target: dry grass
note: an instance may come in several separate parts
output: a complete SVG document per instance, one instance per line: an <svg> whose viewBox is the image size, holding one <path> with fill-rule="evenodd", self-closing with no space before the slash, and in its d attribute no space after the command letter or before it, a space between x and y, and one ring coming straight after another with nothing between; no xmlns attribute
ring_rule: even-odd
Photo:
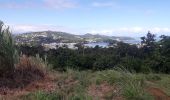
<svg viewBox="0 0 170 100"><path fill-rule="evenodd" d="M26 55L22 55L20 58L20 60L18 64L16 64L15 68L21 70L33 70L31 71L36 70L38 70L45 74L47 71L47 66L48 66L46 62L43 61L43 59L41 59L37 54L36 57L27 57Z"/></svg>
<svg viewBox="0 0 170 100"><path fill-rule="evenodd" d="M47 82L51 82L49 81L49 77L47 69L47 65L39 56L35 57L28 57L24 55L23 54L20 58L19 63L15 65L15 70L11 73L7 75L4 77L0 77L0 95L8 95L20 93L22 91L24 93L28 93L23 91L30 91L34 90L30 88L36 88L34 89L36 90L42 87L48 86L52 87L51 84L52 83L47 83L43 81L46 80ZM29 87L31 90L28 90ZM47 85L44 85L45 84Z"/></svg>

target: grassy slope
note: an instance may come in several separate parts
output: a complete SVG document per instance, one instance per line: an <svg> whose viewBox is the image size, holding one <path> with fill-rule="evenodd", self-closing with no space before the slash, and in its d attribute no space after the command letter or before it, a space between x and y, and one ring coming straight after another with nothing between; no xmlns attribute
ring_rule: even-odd
<svg viewBox="0 0 170 100"><path fill-rule="evenodd" d="M56 91L51 93L40 91L33 93L31 93L27 95L22 97L21 99L28 100L30 99L35 100L110 100L114 99L119 100L154 100L154 97L150 95L151 94L147 92L147 88L152 87L156 87L164 90L167 95L170 95L170 77L169 75L153 74L132 74L128 72L110 70L93 72L91 71L80 71L82 72L71 70L70 69L66 72L62 73L58 73L57 76L58 77L55 81L58 87L56 87Z"/></svg>

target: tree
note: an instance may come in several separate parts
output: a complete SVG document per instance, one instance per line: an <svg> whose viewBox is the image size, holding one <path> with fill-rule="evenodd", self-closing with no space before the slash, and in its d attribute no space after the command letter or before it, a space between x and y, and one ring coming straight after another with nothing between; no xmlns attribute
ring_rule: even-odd
<svg viewBox="0 0 170 100"><path fill-rule="evenodd" d="M138 49L136 45L131 45L126 43L120 42L119 41L115 47L115 51L116 49L117 54L119 54L119 56L124 57L128 55L131 56L135 57L133 56L138 56L139 54Z"/></svg>
<svg viewBox="0 0 170 100"><path fill-rule="evenodd" d="M164 35L160 36L161 40L160 41L161 49L161 53L165 56L170 57L170 36L165 36Z"/></svg>
<svg viewBox="0 0 170 100"><path fill-rule="evenodd" d="M143 48L144 53L149 54L150 54L154 51L156 46L155 42L155 38L156 36L149 31L148 31L147 35L143 37L141 37L141 41L142 39L141 44L143 46L142 50Z"/></svg>
<svg viewBox="0 0 170 100"><path fill-rule="evenodd" d="M84 45L84 41L83 43L78 43L74 45L74 46L78 48L78 51L82 52L83 56L84 56L85 49Z"/></svg>
<svg viewBox="0 0 170 100"><path fill-rule="evenodd" d="M159 66L162 72L169 73L170 73L170 36L165 36L163 35L159 38L161 38L160 43L160 51L162 59L161 59L163 63L162 62L162 66Z"/></svg>
<svg viewBox="0 0 170 100"><path fill-rule="evenodd" d="M3 75L10 72L14 70L14 64L18 57L17 56L17 52L15 48L13 39L10 30L9 32L9 27L5 26L3 22L1 20L0 23L0 75Z"/></svg>

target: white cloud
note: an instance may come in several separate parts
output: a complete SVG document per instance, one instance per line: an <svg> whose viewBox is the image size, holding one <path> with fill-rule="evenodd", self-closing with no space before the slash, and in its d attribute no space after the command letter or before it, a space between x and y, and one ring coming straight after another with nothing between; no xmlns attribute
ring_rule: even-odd
<svg viewBox="0 0 170 100"><path fill-rule="evenodd" d="M114 6L114 3L110 2L93 2L92 5L94 7L110 7Z"/></svg>
<svg viewBox="0 0 170 100"><path fill-rule="evenodd" d="M170 28L166 27L162 28L157 27L153 28L150 30L156 33L170 33Z"/></svg>
<svg viewBox="0 0 170 100"><path fill-rule="evenodd" d="M139 27L129 27L131 28L127 27L121 27L123 28L119 28L105 29L96 29L88 32L91 32L95 34L96 33L105 33L103 34L107 33L111 33L109 34L114 33L135 33L142 32L145 30L143 28Z"/></svg>
<svg viewBox="0 0 170 100"><path fill-rule="evenodd" d="M0 3L0 8L5 8L14 9L27 8L37 7L39 5L32 3L34 2L29 1L31 2L25 2L21 4L22 3L10 2Z"/></svg>
<svg viewBox="0 0 170 100"><path fill-rule="evenodd" d="M148 31L150 31L154 34L159 35L165 34L166 35L170 35L170 26L169 28L159 27L161 28L157 27L150 28L136 27L123 27L121 28L104 29L101 29L103 28L97 29L90 29L86 32L94 34L99 34L97 33L104 35L109 35L124 36L133 36L131 37L136 36L141 36L145 35Z"/></svg>
<svg viewBox="0 0 170 100"><path fill-rule="evenodd" d="M94 7L105 7L106 8L107 7L117 9L118 7L118 9L122 7L116 2L92 2L91 6Z"/></svg>
<svg viewBox="0 0 170 100"><path fill-rule="evenodd" d="M74 28L66 27L62 26L50 25L25 25L27 24L21 25L13 25L11 24L9 25L13 33L21 33L28 32L45 31L49 31L47 30L56 31L60 31L67 32L75 34L81 34L86 33L99 34L103 35L118 36L129 36L133 37L134 36L139 36L137 37L145 35L148 31L150 31L155 34L160 35L164 34L166 35L170 35L170 27L155 27L151 28L135 27L130 27L114 28L109 28L111 29L103 28L97 28L99 29L93 28L83 28L85 29L76 28L78 29Z"/></svg>
<svg viewBox="0 0 170 100"><path fill-rule="evenodd" d="M43 0L40 2L39 3L33 0L29 0L31 1L25 1L21 3L12 1L10 2L0 2L0 8L8 8L13 9L28 8L43 8L58 9L63 9L72 8L76 8L78 5L77 1L76 3L75 0Z"/></svg>
<svg viewBox="0 0 170 100"><path fill-rule="evenodd" d="M76 8L78 5L75 1L71 0L44 0L44 6L48 8L53 8L57 9L64 8Z"/></svg>
<svg viewBox="0 0 170 100"><path fill-rule="evenodd" d="M52 31L57 31L70 32L76 34L77 32L78 31L72 28L62 26L48 25L29 25L25 24L21 25L13 25L11 24L9 25L13 33L21 33L30 32L45 31L51 30Z"/></svg>

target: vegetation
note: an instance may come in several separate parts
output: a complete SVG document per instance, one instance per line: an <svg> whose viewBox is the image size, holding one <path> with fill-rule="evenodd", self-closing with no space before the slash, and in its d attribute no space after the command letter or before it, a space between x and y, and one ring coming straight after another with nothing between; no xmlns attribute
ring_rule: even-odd
<svg viewBox="0 0 170 100"><path fill-rule="evenodd" d="M29 56L34 56L38 53L42 58L45 54L47 57L47 61L51 64L52 64L53 68L62 71L66 70L68 67L80 70L95 70L93 71L99 70L112 69L116 67L116 66L123 67L132 72L135 72L140 73L138 72L147 73L151 72L160 73L170 73L170 69L169 65L170 59L169 50L170 44L170 40L169 36L161 36L161 40L157 42L155 39L155 35L148 32L147 36L141 38L141 43L140 47L137 47L137 45L131 45L126 43L120 42L117 43L117 45L113 45L113 47L108 48L104 48L97 46L94 48L84 48L82 44L77 45L78 49L77 50L73 50L66 48L50 49L49 51L45 51L42 46L37 46L31 47L24 45L17 48L19 48L19 52L21 52L28 55Z"/></svg>
<svg viewBox="0 0 170 100"><path fill-rule="evenodd" d="M24 55L18 56L13 38L11 32L9 31L9 27L5 26L2 21L1 23L0 21L0 90L2 93L0 94L7 94L8 89L12 89L23 88L29 84L30 84L35 81L44 79L46 77L47 69L46 67L48 66L47 63L42 60L39 56L33 57L28 57Z"/></svg>
<svg viewBox="0 0 170 100"><path fill-rule="evenodd" d="M29 45L36 45L47 44L56 42L57 43L77 43L91 41L96 42L94 41L99 42L108 42L110 40L118 40L116 39L123 40L133 40L133 38L129 37L116 37L112 36L98 35L100 34L96 35L90 34L89 33L84 35L76 35L64 32L50 31L44 31L40 32L32 32L21 34L16 34L15 37L16 42L18 45L22 45L23 43Z"/></svg>
<svg viewBox="0 0 170 100"><path fill-rule="evenodd" d="M156 99L169 100L170 92L170 82L170 76L167 74L170 73L170 66L169 68L170 60L170 37L166 36L161 36L161 40L157 42L155 40L155 36L149 32L146 37L142 37L141 46L139 49L136 45L130 45L122 42L118 42L117 44L112 47L108 48L104 48L97 46L94 48L84 48L82 44L77 45L78 49L77 50L73 50L66 48L53 49L46 51L42 46L36 45L31 47L26 45L15 46L10 31L9 33L9 28L5 28L1 21L0 34L0 79L0 99L27 100L95 100L114 100L112 99L121 100L152 100ZM18 57L16 48L21 55ZM114 45L111 42L110 45Z"/></svg>
<svg viewBox="0 0 170 100"><path fill-rule="evenodd" d="M153 88L163 89L169 86L168 81L169 83L169 75L153 74L145 75L147 74L137 74L131 73L125 70L113 70L95 71L97 72L89 71L77 71L69 69L67 69L67 71L63 73L57 73L60 74L60 80L56 82L56 84L60 84L61 88L57 88L56 91L55 91L51 93L40 91L28 94L28 95L21 97L26 99L27 100L31 99L38 100L55 100L56 98L59 100L97 100L95 99L112 100L114 99L119 100L155 100L155 97L149 92L148 91ZM165 89L168 97L169 90ZM161 100L169 100L168 98L164 98ZM161 77L158 79L154 77L156 77ZM83 79L82 76L86 76Z"/></svg>
<svg viewBox="0 0 170 100"><path fill-rule="evenodd" d="M15 48L14 47L14 42L13 40L8 26L5 26L3 22L1 20L0 22L0 67L1 65L0 70L0 76L4 75L4 74L12 72L14 69L14 65L17 60L17 52Z"/></svg>

